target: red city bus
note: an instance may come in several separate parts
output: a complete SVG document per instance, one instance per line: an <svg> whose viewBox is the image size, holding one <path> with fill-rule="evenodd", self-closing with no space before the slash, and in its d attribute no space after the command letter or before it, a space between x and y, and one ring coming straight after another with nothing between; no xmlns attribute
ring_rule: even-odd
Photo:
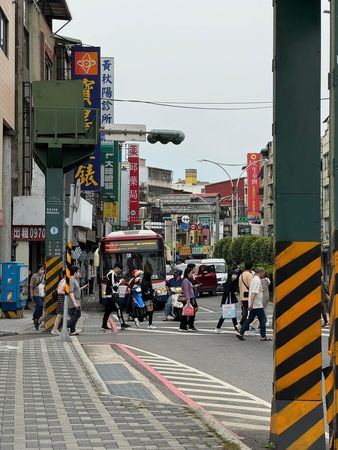
<svg viewBox="0 0 338 450"><path fill-rule="evenodd" d="M101 281L100 298L100 302L104 304L105 298L106 276L117 261L123 265L123 277L128 281L132 278L131 274L133 270L138 269L144 271L148 271L152 273L152 281L156 296L156 303L167 301L166 274L165 247L162 236L150 230L128 230L113 232L101 240L100 247L100 277ZM127 285L120 285L119 294L121 301L126 295Z"/></svg>

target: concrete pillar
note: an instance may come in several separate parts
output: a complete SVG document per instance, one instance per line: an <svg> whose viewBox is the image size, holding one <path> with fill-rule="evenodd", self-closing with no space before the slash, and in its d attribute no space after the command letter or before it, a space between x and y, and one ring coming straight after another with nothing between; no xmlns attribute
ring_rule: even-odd
<svg viewBox="0 0 338 450"><path fill-rule="evenodd" d="M16 261L25 263L29 268L29 241L19 241L16 248Z"/></svg>
<svg viewBox="0 0 338 450"><path fill-rule="evenodd" d="M12 137L8 135L3 135L3 144L2 167L2 197L3 219L3 225L0 229L0 261L11 261L11 211L12 207L11 204L12 200L11 189L11 157Z"/></svg>

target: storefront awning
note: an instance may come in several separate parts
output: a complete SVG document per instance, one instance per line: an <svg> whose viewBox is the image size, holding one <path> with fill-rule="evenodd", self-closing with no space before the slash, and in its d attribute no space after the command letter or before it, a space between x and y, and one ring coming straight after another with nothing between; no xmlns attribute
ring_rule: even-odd
<svg viewBox="0 0 338 450"><path fill-rule="evenodd" d="M65 20L70 21L72 18L66 0L39 0L38 5L42 12L45 17L48 18L60 20Z"/></svg>

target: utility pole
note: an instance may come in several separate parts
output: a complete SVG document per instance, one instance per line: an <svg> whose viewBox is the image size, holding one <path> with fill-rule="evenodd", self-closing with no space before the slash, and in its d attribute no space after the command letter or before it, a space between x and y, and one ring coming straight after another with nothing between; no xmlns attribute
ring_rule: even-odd
<svg viewBox="0 0 338 450"><path fill-rule="evenodd" d="M330 64L330 119L329 123L330 143L330 234L331 268L329 316L330 320L330 331L329 346L330 366L323 371L326 378L326 387L327 419L329 426L330 440L329 449L338 449L338 396L337 392L338 386L338 375L337 364L338 350L337 346L338 336L337 324L338 312L337 304L338 284L337 276L338 274L338 111L337 84L338 62L337 58L338 50L338 7L337 0L331 0L330 7L331 33Z"/></svg>
<svg viewBox="0 0 338 450"><path fill-rule="evenodd" d="M66 274L67 286L66 293L64 301L63 320L63 324L62 329L60 336L60 340L65 342L65 341L69 340L67 325L68 312L69 304L69 281L70 275L69 271L71 262L71 254L73 234L73 221L74 211L77 209L78 205L76 206L74 201L75 195L75 185L71 183L70 190L69 213L69 218L67 236L66 266ZM79 189L81 185L77 184L77 189Z"/></svg>
<svg viewBox="0 0 338 450"><path fill-rule="evenodd" d="M278 449L326 449L322 397L321 310L321 258L320 235L320 86L321 50L321 2L317 0L274 0L274 113L273 124L275 180L274 184L275 256L274 373L271 430L271 440Z"/></svg>

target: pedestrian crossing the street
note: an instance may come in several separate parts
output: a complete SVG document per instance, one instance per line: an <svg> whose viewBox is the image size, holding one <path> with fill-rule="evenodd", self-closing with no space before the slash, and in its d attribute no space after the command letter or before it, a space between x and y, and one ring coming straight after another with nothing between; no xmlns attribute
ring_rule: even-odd
<svg viewBox="0 0 338 450"><path fill-rule="evenodd" d="M235 432L244 429L261 430L268 431L270 427L270 403L212 376L208 374L166 357L126 345L126 347L130 350L139 358L162 376L199 406L211 414L227 428Z"/></svg>

